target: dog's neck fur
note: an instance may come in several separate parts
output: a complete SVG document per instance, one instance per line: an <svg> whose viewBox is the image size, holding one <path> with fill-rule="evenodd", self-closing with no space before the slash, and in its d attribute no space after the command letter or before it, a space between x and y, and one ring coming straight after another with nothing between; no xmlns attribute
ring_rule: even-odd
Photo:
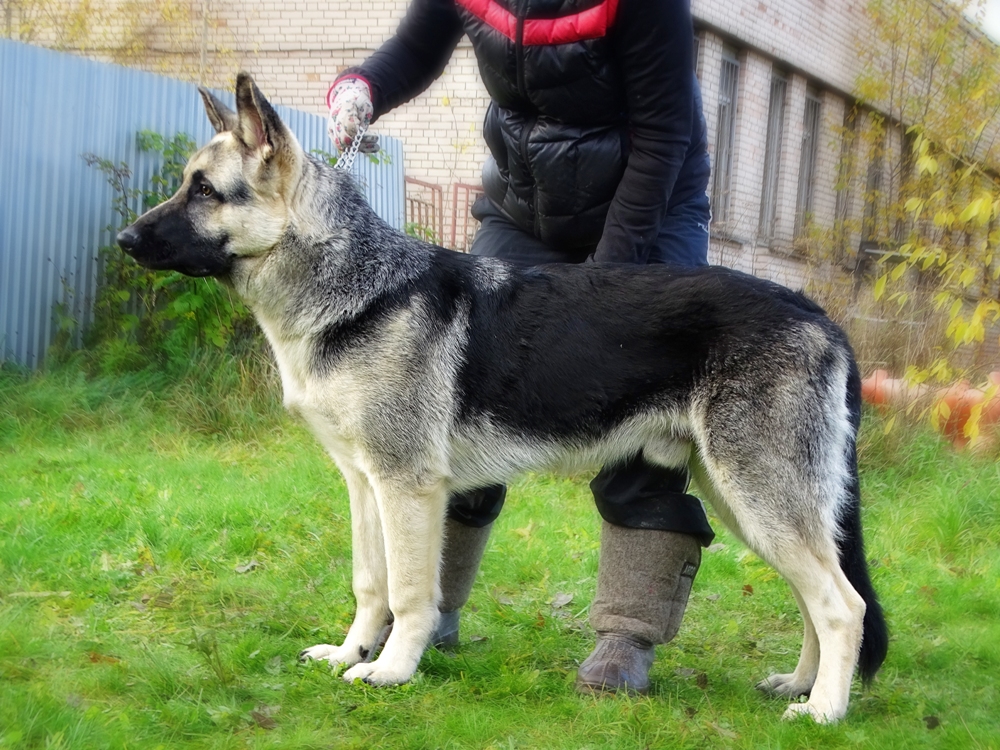
<svg viewBox="0 0 1000 750"><path fill-rule="evenodd" d="M427 245L411 237L404 240L371 209L352 178L317 159L303 154L299 178L290 182L287 200L289 221L282 239L267 253L237 261L227 281L254 312L274 346L314 337L328 325L356 316L372 302L374 289L387 290L404 284L424 269L430 261ZM318 295L326 303L319 309L299 304L301 299L316 299ZM275 296L274 289L285 291Z"/></svg>

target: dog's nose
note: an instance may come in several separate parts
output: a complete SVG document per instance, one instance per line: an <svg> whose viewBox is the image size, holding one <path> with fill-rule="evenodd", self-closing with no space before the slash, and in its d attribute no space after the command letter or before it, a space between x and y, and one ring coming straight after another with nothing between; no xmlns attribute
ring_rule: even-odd
<svg viewBox="0 0 1000 750"><path fill-rule="evenodd" d="M117 243L125 252L130 253L138 242L139 238L138 232L131 225L119 232L116 239Z"/></svg>

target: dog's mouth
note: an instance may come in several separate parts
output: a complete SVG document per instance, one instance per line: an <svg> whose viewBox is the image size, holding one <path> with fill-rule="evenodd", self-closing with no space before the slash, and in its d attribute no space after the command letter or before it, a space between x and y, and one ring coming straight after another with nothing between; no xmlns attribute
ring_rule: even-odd
<svg viewBox="0 0 1000 750"><path fill-rule="evenodd" d="M134 225L121 230L116 239L120 248L140 265L151 270L175 271L191 277L228 276L235 260L235 256L224 250L228 238L223 238L217 242L192 242L179 246L174 243L145 239Z"/></svg>

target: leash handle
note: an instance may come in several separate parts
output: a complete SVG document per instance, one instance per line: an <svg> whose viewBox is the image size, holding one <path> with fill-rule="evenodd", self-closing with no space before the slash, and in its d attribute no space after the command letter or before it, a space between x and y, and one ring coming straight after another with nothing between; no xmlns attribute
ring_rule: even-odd
<svg viewBox="0 0 1000 750"><path fill-rule="evenodd" d="M334 168L345 171L349 171L352 166L361 146L362 140L368 128L366 124L361 124L346 151L340 155Z"/></svg>

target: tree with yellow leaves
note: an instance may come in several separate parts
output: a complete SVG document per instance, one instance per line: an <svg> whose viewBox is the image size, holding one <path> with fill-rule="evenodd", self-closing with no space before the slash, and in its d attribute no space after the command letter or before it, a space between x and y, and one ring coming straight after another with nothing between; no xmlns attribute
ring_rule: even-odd
<svg viewBox="0 0 1000 750"><path fill-rule="evenodd" d="M927 0L870 0L868 7L870 37L860 41L865 66L855 92L867 126L857 131L867 149L864 217L857 232L876 241L881 259L874 287L874 298L898 311L928 301L945 318L944 341L930 362L910 366L905 376L912 382L949 382L969 372L977 377L998 364L997 322L1000 317L1000 92L1000 50L970 19L982 6ZM974 418L966 426L967 437L975 437L980 427ZM844 169L857 173L857 155ZM858 179L854 173L843 180L845 186Z"/></svg>

